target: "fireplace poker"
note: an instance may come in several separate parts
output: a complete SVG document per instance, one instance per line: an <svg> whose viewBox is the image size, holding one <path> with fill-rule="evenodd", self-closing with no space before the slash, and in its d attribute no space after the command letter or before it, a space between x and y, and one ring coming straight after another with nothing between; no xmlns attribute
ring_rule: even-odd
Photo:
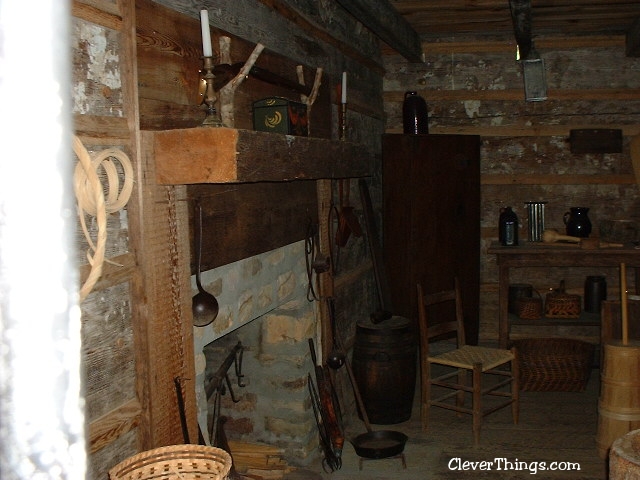
<svg viewBox="0 0 640 480"><path fill-rule="evenodd" d="M179 411L181 426L183 435L183 439L185 444L189 444L190 440L189 436L184 399L182 389L182 380L179 376L174 378L174 384L176 392Z"/></svg>

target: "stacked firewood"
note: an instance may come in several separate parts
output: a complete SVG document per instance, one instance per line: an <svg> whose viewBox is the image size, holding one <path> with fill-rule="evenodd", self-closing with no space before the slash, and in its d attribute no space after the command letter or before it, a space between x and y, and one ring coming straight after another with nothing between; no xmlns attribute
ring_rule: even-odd
<svg viewBox="0 0 640 480"><path fill-rule="evenodd" d="M284 451L280 448L265 444L250 443L237 441L229 440L229 447L233 460L236 471L247 478L258 480L279 480L283 479L285 474L290 472L295 469L288 465L283 458Z"/></svg>

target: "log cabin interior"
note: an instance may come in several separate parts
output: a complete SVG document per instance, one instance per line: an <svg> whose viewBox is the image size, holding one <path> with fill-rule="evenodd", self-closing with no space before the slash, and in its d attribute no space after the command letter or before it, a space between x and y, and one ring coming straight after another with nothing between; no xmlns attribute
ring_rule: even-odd
<svg viewBox="0 0 640 480"><path fill-rule="evenodd" d="M639 288L632 268L621 280L619 263L638 268L640 232L640 3L622 0L486 0L479 2L459 0L231 0L73 0L70 4L73 131L91 158L117 149L131 165L111 167L131 194L100 223L88 212L80 211L90 239L106 230L102 272L96 279L85 257L89 243L78 220L77 250L82 296L82 362L85 373L88 478L104 479L115 464L146 450L185 443L211 443L219 412L239 464L269 456L271 465L252 465L245 478L295 478L295 471L319 471L323 452L308 383L315 379L309 338L321 364L332 358L337 343L347 351L360 380L373 370L362 361L372 347L398 351L413 344L399 361L402 374L412 376L406 388L392 393L408 402L409 416L419 421L419 408L412 411L417 343L405 330L416 333L416 283L421 283L432 292L445 289L459 276L463 292L468 342L503 346L527 337L559 337L601 345L600 312L574 320L513 320L506 301L512 284L528 284L541 299L563 284L565 293L583 296L586 276L606 277L608 300L619 298L623 280L633 292ZM570 208L588 208L593 237L602 240L593 249L537 243L536 261L519 251L531 238L531 202L544 205L544 227L565 234ZM202 8L207 10L212 49L216 114L223 127L203 126L209 90L203 58ZM306 105L305 135L273 132L259 124L277 112L293 124L294 105ZM407 91L427 101L426 133L412 134L402 110ZM518 247L501 247L498 242L501 211L509 205L517 215ZM329 373L345 414L356 412L356 403L344 368ZM387 418L389 404L368 398L371 417L385 417L379 424L403 424L409 417ZM200 288L216 298L215 312L195 313L192 307ZM285 110L272 109L259 118L257 101L285 99ZM584 456L597 457L596 441ZM605 249L604 242L625 244ZM108 183L108 167L99 176Z"/></svg>

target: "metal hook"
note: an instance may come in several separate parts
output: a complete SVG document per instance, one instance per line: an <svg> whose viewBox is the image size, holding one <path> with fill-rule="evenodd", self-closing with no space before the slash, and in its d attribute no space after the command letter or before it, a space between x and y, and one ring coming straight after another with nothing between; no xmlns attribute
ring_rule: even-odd
<svg viewBox="0 0 640 480"><path fill-rule="evenodd" d="M239 401L238 397L237 399L231 385L231 384L228 373L225 375L225 379L227 386L229 392L233 402L236 403L240 402Z"/></svg>
<svg viewBox="0 0 640 480"><path fill-rule="evenodd" d="M236 351L235 365L235 369L237 380L238 386L242 388L247 385L241 381L244 376L241 372L242 368L242 362L244 349L241 348Z"/></svg>

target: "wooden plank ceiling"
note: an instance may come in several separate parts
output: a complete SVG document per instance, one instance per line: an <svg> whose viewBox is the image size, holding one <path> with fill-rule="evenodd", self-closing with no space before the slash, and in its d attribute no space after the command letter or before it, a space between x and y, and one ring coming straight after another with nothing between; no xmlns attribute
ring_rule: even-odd
<svg viewBox="0 0 640 480"><path fill-rule="evenodd" d="M447 37L502 37L514 35L508 0L389 0L390 4L402 15L425 42ZM635 19L640 18L640 0L531 0L532 14L532 33L534 38L539 35L577 36L582 35L615 35L626 34Z"/></svg>

